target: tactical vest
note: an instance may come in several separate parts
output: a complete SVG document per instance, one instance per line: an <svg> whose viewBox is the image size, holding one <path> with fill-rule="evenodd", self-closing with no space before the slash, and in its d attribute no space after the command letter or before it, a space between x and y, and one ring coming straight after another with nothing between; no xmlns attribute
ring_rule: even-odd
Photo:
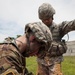
<svg viewBox="0 0 75 75"><path fill-rule="evenodd" d="M61 41L61 37L62 39L60 32L60 28L61 27L57 26L54 22L53 25L49 27L51 31L52 35L53 41Z"/></svg>
<svg viewBox="0 0 75 75"><path fill-rule="evenodd" d="M17 47L12 43L0 43L0 75L24 75L25 65L25 59L20 53Z"/></svg>
<svg viewBox="0 0 75 75"><path fill-rule="evenodd" d="M54 56L59 56L65 53L66 53L67 49L67 47L64 39L63 41L62 38L63 34L60 33L62 33L61 28L62 27L60 27L54 23L53 24L53 25L49 27L52 33L53 40L51 48L50 53L49 55Z"/></svg>

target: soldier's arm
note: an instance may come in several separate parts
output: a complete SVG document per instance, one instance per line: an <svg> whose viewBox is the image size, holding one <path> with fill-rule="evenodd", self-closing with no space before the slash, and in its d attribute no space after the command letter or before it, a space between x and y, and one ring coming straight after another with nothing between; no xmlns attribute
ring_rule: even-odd
<svg viewBox="0 0 75 75"><path fill-rule="evenodd" d="M75 19L71 21L64 21L60 24L59 25L61 31L60 32L64 34L62 35L64 35L71 31L75 30Z"/></svg>

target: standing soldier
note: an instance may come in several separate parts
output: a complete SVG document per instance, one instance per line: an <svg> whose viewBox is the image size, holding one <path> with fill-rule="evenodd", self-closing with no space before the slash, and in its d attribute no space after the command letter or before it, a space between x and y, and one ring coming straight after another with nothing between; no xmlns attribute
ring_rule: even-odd
<svg viewBox="0 0 75 75"><path fill-rule="evenodd" d="M45 56L42 58L41 57L37 57L38 67L37 75L62 75L61 68L61 63L63 60L63 55L66 51L67 49L66 45L65 40L62 40L62 37L69 32L75 30L75 20L69 21L63 21L62 23L58 24L58 25L53 22L54 17L53 19L53 17L55 13L55 9L48 3L43 3L43 4L39 6L38 10L38 14L39 18L44 24L48 26L51 31L52 35L53 41L51 48L50 47L49 51L47 51Z"/></svg>
<svg viewBox="0 0 75 75"><path fill-rule="evenodd" d="M21 36L15 40L13 41L15 42L8 41L4 43L0 43L0 75L32 75L32 73L28 73L27 69L26 68L26 64L25 57L34 56L40 56L40 54L41 50L45 50L44 51L48 50L50 46L49 45L51 44L52 38L50 31L48 27L42 23L38 22L34 22L36 23L30 23L26 25L25 30L25 34L22 36Z"/></svg>

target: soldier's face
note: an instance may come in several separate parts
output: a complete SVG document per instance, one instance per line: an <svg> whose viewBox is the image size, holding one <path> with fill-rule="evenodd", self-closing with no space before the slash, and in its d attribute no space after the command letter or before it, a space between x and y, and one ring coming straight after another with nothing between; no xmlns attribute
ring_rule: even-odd
<svg viewBox="0 0 75 75"><path fill-rule="evenodd" d="M47 25L48 26L52 25L52 23L53 19L51 18L47 18L49 19L41 19L43 23Z"/></svg>
<svg viewBox="0 0 75 75"><path fill-rule="evenodd" d="M31 34L29 38L30 46L29 45L30 49L29 47L30 51L30 56L36 55L37 54L40 47L40 43L38 42L37 41L34 35Z"/></svg>

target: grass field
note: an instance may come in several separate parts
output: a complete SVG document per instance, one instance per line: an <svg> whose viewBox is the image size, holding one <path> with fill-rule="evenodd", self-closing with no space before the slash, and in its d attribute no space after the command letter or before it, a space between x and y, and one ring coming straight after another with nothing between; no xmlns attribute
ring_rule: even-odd
<svg viewBox="0 0 75 75"><path fill-rule="evenodd" d="M75 57L74 56L70 56L68 57L64 57L64 62L62 64L62 70L64 74L65 75L75 75Z"/></svg>
<svg viewBox="0 0 75 75"><path fill-rule="evenodd" d="M64 62L62 62L62 71L64 75L75 75L75 56L65 56L64 58ZM28 70L33 72L34 74L35 75L36 75L37 65L36 61L36 57L30 57L28 58L27 59L27 66Z"/></svg>

